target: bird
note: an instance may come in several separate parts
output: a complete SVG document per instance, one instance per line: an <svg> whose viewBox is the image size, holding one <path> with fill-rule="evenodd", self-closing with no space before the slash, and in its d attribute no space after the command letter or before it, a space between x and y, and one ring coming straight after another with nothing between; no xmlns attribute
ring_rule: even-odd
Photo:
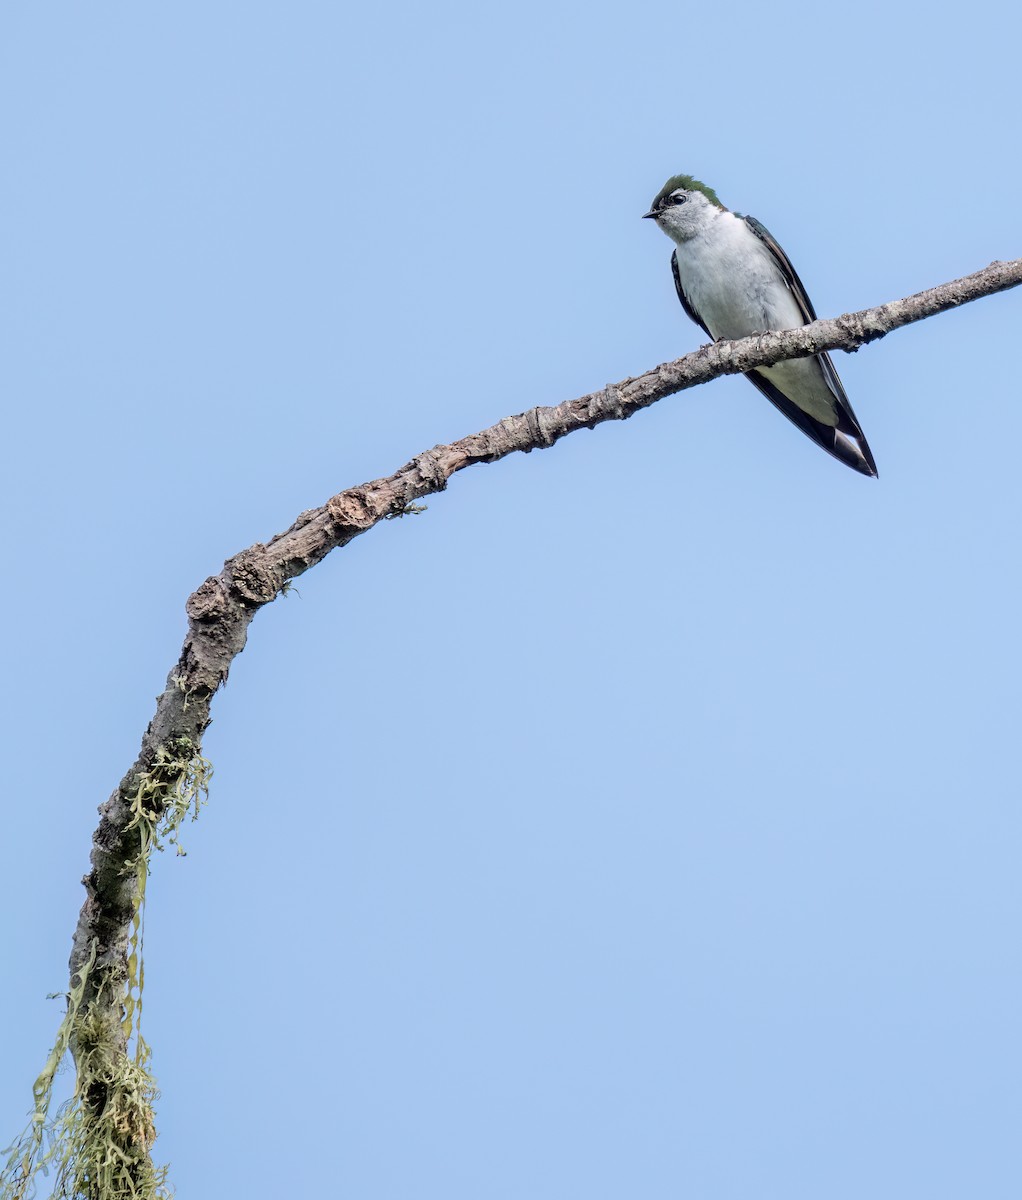
<svg viewBox="0 0 1022 1200"><path fill-rule="evenodd" d="M713 189L689 175L675 175L659 190L644 218L651 219L676 244L671 261L676 291L686 314L714 340L742 338L760 332L797 328L817 319L805 289L783 249L759 220L726 209ZM744 375L794 424L814 442L843 463L866 476L877 477L875 460L828 353L753 369Z"/></svg>

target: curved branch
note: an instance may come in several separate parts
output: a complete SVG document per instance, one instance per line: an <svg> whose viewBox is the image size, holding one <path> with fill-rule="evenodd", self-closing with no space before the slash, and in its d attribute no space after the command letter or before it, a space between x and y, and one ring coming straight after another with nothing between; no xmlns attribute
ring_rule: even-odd
<svg viewBox="0 0 1022 1200"><path fill-rule="evenodd" d="M231 662L244 649L248 627L258 609L275 598L289 582L383 519L414 511L415 502L444 489L452 474L474 464L494 462L510 454L547 448L574 431L630 416L665 397L716 378L831 349L852 351L900 327L1022 283L1022 261L996 262L979 272L900 300L795 329L710 344L682 358L599 391L550 407L538 407L505 419L483 431L421 453L390 476L341 491L321 507L302 513L289 529L228 559L221 574L208 578L187 601L189 628L182 651L142 742L140 756L102 809L82 909L70 963L73 974L87 957L93 940L98 939L99 955L91 977L99 983L103 965L124 948L134 897L134 879L123 874L135 844L127 852L122 840L138 778L155 768L159 748L185 737L197 747L208 723L211 697L226 680Z"/></svg>
<svg viewBox="0 0 1022 1200"><path fill-rule="evenodd" d="M100 1009L113 1039L126 1042L119 1016L124 1002L130 925L138 904L138 835L132 807L142 780L158 779L169 757L179 770L182 746L198 748L207 725L212 697L226 680L232 660L244 649L249 624L261 607L275 599L293 579L382 520L415 511L417 500L444 489L452 474L474 464L493 462L513 453L547 448L573 431L624 418L670 395L721 376L833 349L853 350L900 327L1022 283L1022 259L1007 263L995 262L982 271L901 300L801 328L713 344L636 377L552 407L536 407L455 442L422 452L392 475L342 491L318 508L302 513L286 531L230 557L219 575L208 578L186 602L189 626L183 648L143 738L138 758L100 812L83 904L70 958L73 985L86 973L84 1006ZM89 972L81 972L95 945L97 953Z"/></svg>

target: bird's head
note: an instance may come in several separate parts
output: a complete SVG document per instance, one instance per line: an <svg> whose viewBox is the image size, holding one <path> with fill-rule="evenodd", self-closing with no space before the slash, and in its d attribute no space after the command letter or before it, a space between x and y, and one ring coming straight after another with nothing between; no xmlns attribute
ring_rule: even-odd
<svg viewBox="0 0 1022 1200"><path fill-rule="evenodd" d="M726 210L710 187L687 175L672 176L657 194L649 210L643 217L654 219L659 227L675 241L680 242L686 241L698 234L717 213Z"/></svg>

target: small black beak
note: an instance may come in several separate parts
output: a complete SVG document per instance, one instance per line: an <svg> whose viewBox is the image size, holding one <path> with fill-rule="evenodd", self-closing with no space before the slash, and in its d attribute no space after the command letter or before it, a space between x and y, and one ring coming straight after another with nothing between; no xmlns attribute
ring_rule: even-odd
<svg viewBox="0 0 1022 1200"><path fill-rule="evenodd" d="M655 219L658 214L655 210L650 210L650 211L642 215L642 219L650 218Z"/></svg>

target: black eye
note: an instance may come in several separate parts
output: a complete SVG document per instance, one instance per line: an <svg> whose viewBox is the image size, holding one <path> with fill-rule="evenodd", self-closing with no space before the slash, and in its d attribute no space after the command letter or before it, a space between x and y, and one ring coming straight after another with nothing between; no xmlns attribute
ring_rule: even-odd
<svg viewBox="0 0 1022 1200"><path fill-rule="evenodd" d="M673 205L679 205L685 203L687 199L686 195L682 193L674 193L669 198L669 203Z"/></svg>

